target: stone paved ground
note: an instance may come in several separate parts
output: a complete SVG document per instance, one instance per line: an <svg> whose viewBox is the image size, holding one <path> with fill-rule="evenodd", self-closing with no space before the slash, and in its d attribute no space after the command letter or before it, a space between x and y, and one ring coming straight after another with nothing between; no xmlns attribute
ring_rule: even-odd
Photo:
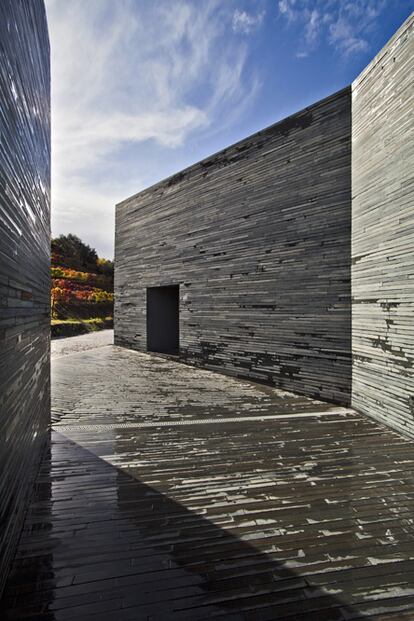
<svg viewBox="0 0 414 621"><path fill-rule="evenodd" d="M53 360L53 404L54 422L50 450L43 462L0 612L1 619L131 621L220 619L314 621L362 619L413 621L414 615L414 443L351 411L172 362L108 345Z"/></svg>
<svg viewBox="0 0 414 621"><path fill-rule="evenodd" d="M64 355L66 355L113 344L113 330L103 330L99 331L93 332L75 337L57 338L51 340L51 353L53 358Z"/></svg>

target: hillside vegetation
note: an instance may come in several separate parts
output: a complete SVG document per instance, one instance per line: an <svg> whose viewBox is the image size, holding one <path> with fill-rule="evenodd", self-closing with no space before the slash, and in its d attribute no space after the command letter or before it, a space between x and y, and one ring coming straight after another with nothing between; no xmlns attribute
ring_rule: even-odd
<svg viewBox="0 0 414 621"><path fill-rule="evenodd" d="M70 335L111 326L113 313L113 263L107 259L99 258L95 250L83 242L77 236L69 234L52 239L51 246L52 253L51 270L51 304L52 336Z"/></svg>

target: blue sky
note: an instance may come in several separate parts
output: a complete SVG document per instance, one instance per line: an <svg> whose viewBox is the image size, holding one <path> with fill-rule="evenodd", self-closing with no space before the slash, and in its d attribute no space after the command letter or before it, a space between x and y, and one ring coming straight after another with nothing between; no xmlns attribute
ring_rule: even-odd
<svg viewBox="0 0 414 621"><path fill-rule="evenodd" d="M115 203L207 156L348 85L370 61L411 12L413 3L406 0L46 0L52 52L52 234L75 233L95 248L102 257L113 258Z"/></svg>

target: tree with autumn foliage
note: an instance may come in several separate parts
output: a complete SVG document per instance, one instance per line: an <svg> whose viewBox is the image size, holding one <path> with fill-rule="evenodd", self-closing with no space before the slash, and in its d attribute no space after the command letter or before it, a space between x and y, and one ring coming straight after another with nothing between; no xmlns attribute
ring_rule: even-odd
<svg viewBox="0 0 414 621"><path fill-rule="evenodd" d="M99 258L97 252L75 235L69 234L60 236L51 240L52 261L51 270L52 283L51 296L52 319L80 319L113 316L113 277L114 269L113 262L103 258Z"/></svg>

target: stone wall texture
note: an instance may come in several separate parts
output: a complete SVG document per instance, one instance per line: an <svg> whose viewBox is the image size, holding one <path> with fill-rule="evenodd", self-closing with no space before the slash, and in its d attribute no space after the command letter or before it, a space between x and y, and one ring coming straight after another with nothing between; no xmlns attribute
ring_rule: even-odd
<svg viewBox="0 0 414 621"><path fill-rule="evenodd" d="M49 423L49 365L50 335L49 314L50 282L50 96L49 41L43 0L1 0L0 6L0 328L0 592L17 541Z"/></svg>
<svg viewBox="0 0 414 621"><path fill-rule="evenodd" d="M180 356L183 361L235 375L267 382L286 389L344 404L349 403L351 383L351 354L350 255L351 213L350 92L348 88L240 142L121 203L116 209L115 344L142 350L146 350L146 287L180 284Z"/></svg>
<svg viewBox="0 0 414 621"><path fill-rule="evenodd" d="M352 85L352 291L353 407L406 433L414 435L414 124L413 120L414 100L414 19L412 15Z"/></svg>

